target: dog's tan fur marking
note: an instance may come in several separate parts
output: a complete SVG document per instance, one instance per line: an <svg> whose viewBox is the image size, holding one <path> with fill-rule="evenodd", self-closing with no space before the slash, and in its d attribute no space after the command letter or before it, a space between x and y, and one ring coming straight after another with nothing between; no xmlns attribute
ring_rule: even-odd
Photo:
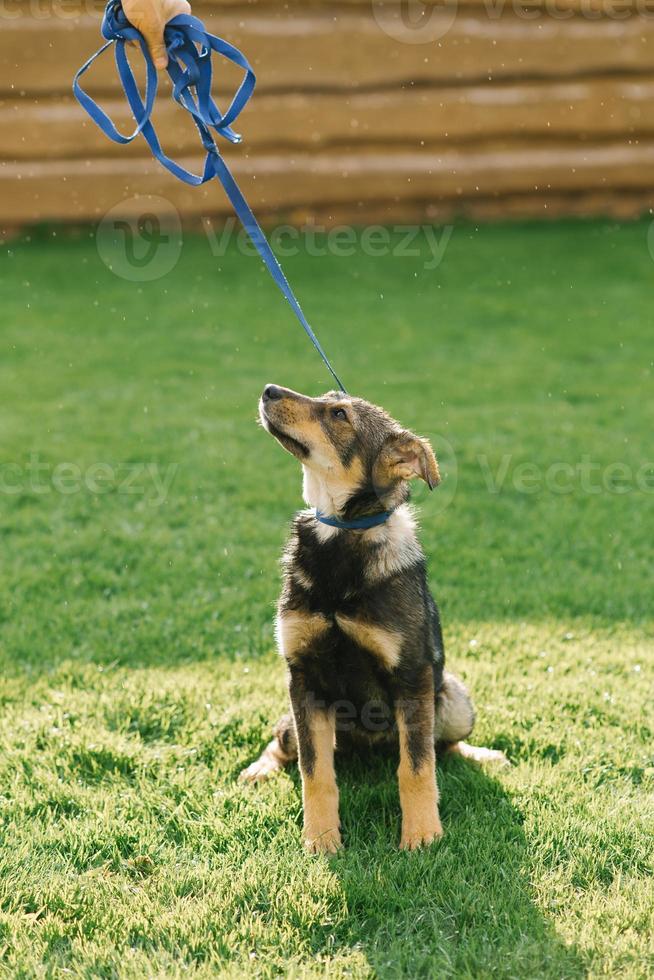
<svg viewBox="0 0 654 980"><path fill-rule="evenodd" d="M314 469L312 465L303 464L303 496L308 505L328 515L334 515L341 512L352 492L352 488L358 485L363 477L363 465L359 457L354 458L349 467L343 467L333 450L325 467L325 459L319 469ZM317 524L317 532L320 540L329 540L338 529L322 524Z"/></svg>
<svg viewBox="0 0 654 980"><path fill-rule="evenodd" d="M329 629L329 622L326 617L318 613L311 614L293 610L279 611L276 622L276 634L278 646L281 654L288 659L294 659L320 637Z"/></svg>
<svg viewBox="0 0 654 980"><path fill-rule="evenodd" d="M311 738L315 755L315 759L310 777L303 772L302 786L304 819L303 840L306 848L312 853L333 853L341 847L339 808L339 796L334 767L335 721L333 713L314 711L311 716Z"/></svg>
<svg viewBox="0 0 654 980"><path fill-rule="evenodd" d="M400 762L398 770L398 776L402 818L401 848L411 850L430 844L442 836L443 832L438 809L439 796L436 779L434 739L428 740L425 745L425 753L418 770L414 769L409 750L409 732L403 710L398 710L396 715L400 739ZM433 695L427 694L420 706L422 718L430 719L433 727L434 708Z"/></svg>
<svg viewBox="0 0 654 980"><path fill-rule="evenodd" d="M337 613L335 619L342 631L362 647L374 655L387 670L391 670L399 664L402 642L402 635L396 632L370 623L364 620L345 616Z"/></svg>

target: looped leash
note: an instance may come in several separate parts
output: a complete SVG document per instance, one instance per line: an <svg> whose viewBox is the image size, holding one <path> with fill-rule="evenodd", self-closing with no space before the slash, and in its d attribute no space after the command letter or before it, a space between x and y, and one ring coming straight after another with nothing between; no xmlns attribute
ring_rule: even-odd
<svg viewBox="0 0 654 980"><path fill-rule="evenodd" d="M164 37L169 60L167 70L173 85L173 99L191 114L207 154L201 177L187 170L164 153L151 120L158 87L157 73L143 36L127 20L119 0L109 0L103 18L102 33L107 42L78 70L73 82L73 94L91 118L110 139L121 144L130 143L141 133L156 159L172 174L189 185L199 186L215 177L219 179L237 215L278 287L286 299L341 391L347 391L330 363L319 341L308 322L288 281L258 222L216 146L212 130L232 143L239 143L242 139L231 127L251 97L256 83L254 72L244 55L231 44L209 33L198 18L185 14L176 16L165 26ZM119 77L136 123L134 131L127 136L120 133L110 118L81 87L80 79L100 55L112 45ZM212 56L214 52L243 69L244 76L226 112L222 115L211 94L212 72ZM145 99L141 95L124 48L128 41L138 42L146 67Z"/></svg>

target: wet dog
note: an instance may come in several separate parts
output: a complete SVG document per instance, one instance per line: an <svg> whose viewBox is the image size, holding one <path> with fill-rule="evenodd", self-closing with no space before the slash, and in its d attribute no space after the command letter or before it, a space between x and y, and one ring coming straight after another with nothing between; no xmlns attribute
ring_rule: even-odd
<svg viewBox="0 0 654 980"><path fill-rule="evenodd" d="M287 663L291 713L282 718L262 756L240 775L245 780L258 780L298 759L302 778L305 846L312 852L334 852L341 844L338 794L334 766L334 750L348 745L399 743L399 785L402 814L401 846L411 850L431 843L442 835L435 764L436 750L449 750L477 760L504 759L501 753L466 745L476 716L464 683L444 670L444 651L439 612L427 584L425 558L417 539L415 521L408 502L410 480L416 476L433 489L440 483L439 467L429 442L405 429L380 408L361 399L334 392L315 399L273 384L266 386L258 406L262 426L303 465L305 500L311 509L297 513L283 558L283 583L276 624L278 646Z"/></svg>

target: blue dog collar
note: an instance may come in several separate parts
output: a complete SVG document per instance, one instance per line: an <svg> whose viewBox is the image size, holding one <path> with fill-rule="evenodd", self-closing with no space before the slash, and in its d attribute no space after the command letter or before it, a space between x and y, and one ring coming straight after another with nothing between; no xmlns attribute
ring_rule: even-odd
<svg viewBox="0 0 654 980"><path fill-rule="evenodd" d="M350 520L342 520L334 516L327 516L316 508L315 513L316 519L323 524L339 529L348 530L363 530L373 528L379 526L387 521L394 511L393 510Z"/></svg>

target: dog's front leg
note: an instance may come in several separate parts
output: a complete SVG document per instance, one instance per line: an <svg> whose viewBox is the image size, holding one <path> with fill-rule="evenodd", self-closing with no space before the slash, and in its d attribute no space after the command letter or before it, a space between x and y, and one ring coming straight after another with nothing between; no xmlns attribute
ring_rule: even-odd
<svg viewBox="0 0 654 980"><path fill-rule="evenodd" d="M301 670L291 668L290 695L297 737L299 764L302 778L303 812L304 819L303 838L305 846L311 853L334 853L341 845L339 810L338 803L339 797L334 768L335 714L324 705L317 702L311 692L307 692Z"/></svg>
<svg viewBox="0 0 654 980"><path fill-rule="evenodd" d="M419 684L419 690L405 693L396 700L395 711L399 734L400 748L400 761L398 773L402 819L401 848L412 850L431 843L443 834L438 807L439 796L436 779L434 735L434 718L435 708L432 671L430 666L424 672Z"/></svg>

